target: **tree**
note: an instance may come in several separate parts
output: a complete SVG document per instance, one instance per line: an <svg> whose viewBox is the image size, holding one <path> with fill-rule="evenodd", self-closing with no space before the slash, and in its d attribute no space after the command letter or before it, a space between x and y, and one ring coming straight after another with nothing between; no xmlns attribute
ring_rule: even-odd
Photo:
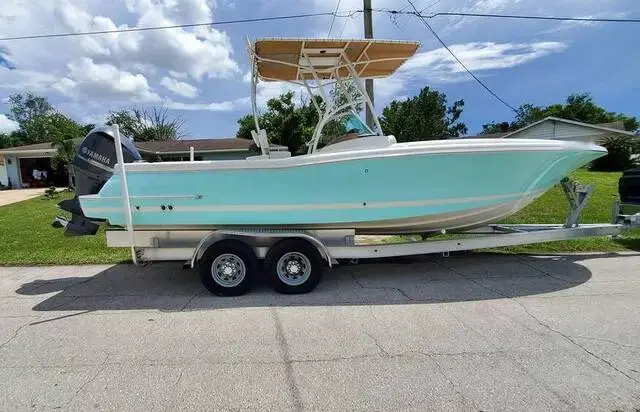
<svg viewBox="0 0 640 412"><path fill-rule="evenodd" d="M291 153L298 153L308 139L304 135L303 118L299 110L296 109L295 104L293 100L294 96L294 92L288 92L275 99L270 99L267 103L267 111L261 116L261 123L267 131L271 135L270 139L272 143L283 145L288 147Z"/></svg>
<svg viewBox="0 0 640 412"><path fill-rule="evenodd" d="M400 101L394 100L384 108L380 120L381 126L385 134L392 134L400 142L424 140L445 139L459 136L467 131L466 125L459 120L464 107L464 100L458 100L448 107L445 94L432 90L428 87L424 87L417 96Z"/></svg>
<svg viewBox="0 0 640 412"><path fill-rule="evenodd" d="M9 97L10 114L8 117L18 123L19 129L9 134L0 134L0 147L7 147L46 142L50 142L56 150L56 154L52 158L52 167L56 169L63 169L74 157L77 143L92 129L94 125L82 125L54 108L45 97L29 94L14 94Z"/></svg>
<svg viewBox="0 0 640 412"><path fill-rule="evenodd" d="M323 113L326 109L326 104L321 96L315 95L307 99L303 99L296 105L294 99L296 93L288 92L269 100L265 112L258 115L258 122L260 127L266 130L270 142L286 146L293 155L305 153L307 149L319 120L316 104ZM349 95L353 100L359 98L359 92L353 83L346 81L328 91L334 107L339 107L349 102ZM351 107L343 109L338 116L324 125L322 132L322 138L332 138L344 134L346 130L344 123L339 117L351 113ZM237 120L239 127L235 137L251 139L251 131L256 129L253 115L248 114ZM362 109L363 105L359 103L355 105L354 111L359 113ZM322 147L322 140L317 147Z"/></svg>
<svg viewBox="0 0 640 412"><path fill-rule="evenodd" d="M0 133L0 149L9 147L14 146L12 143L13 141L11 135L11 134L4 133Z"/></svg>
<svg viewBox="0 0 640 412"><path fill-rule="evenodd" d="M515 119L509 123L509 130L516 130L543 119L547 117L555 117L592 124L605 123L619 121L623 122L625 130L630 131L637 131L640 126L640 124L635 117L625 115L620 113L610 112L595 104L590 94L586 93L573 94L568 97L564 104L552 104L545 107L536 106L531 104L523 104L517 110ZM500 130L500 123L492 122L483 126L483 134L492 133Z"/></svg>
<svg viewBox="0 0 640 412"><path fill-rule="evenodd" d="M294 99L295 94L290 91L268 101L266 111L258 116L259 127L264 128L271 143L287 146L291 154L299 154L305 151L306 143L311 139L315 126L318 121L318 114L311 101L301 101L300 105L296 106ZM255 125L253 115L245 115L238 120L239 128L235 137L251 139L251 131L255 129ZM319 96L314 96L316 103L324 107L322 100Z"/></svg>
<svg viewBox="0 0 640 412"><path fill-rule="evenodd" d="M30 120L43 115L51 114L54 110L52 106L45 97L36 96L28 92L26 95L20 94L14 94L9 96L10 114L8 118L17 122L21 128L22 126Z"/></svg>
<svg viewBox="0 0 640 412"><path fill-rule="evenodd" d="M67 166L74 158L78 145L84 136L96 126L92 124L82 125L62 114L57 113L47 116L53 132L49 134L52 147L56 149L56 154L52 157L51 162L52 167L56 169L61 169Z"/></svg>
<svg viewBox="0 0 640 412"><path fill-rule="evenodd" d="M255 126L254 117L252 114L247 114L239 119L237 122L239 124L239 128L236 134L236 138L252 139L251 132L253 130L255 130Z"/></svg>
<svg viewBox="0 0 640 412"><path fill-rule="evenodd" d="M135 141L156 141L175 140L185 136L184 121L181 117L170 118L167 112L167 109L154 107L150 110L133 107L129 109L124 109L114 112L110 112L106 118L106 125L118 124L120 131L125 135L131 138Z"/></svg>
<svg viewBox="0 0 640 412"><path fill-rule="evenodd" d="M46 98L38 96L29 93L25 95L21 94L16 94L10 95L8 104L10 109L10 114L6 117L18 123L19 129L9 134L6 140L8 146L35 144L36 143L49 142L47 133L51 129L47 127L48 123L44 120L56 112Z"/></svg>

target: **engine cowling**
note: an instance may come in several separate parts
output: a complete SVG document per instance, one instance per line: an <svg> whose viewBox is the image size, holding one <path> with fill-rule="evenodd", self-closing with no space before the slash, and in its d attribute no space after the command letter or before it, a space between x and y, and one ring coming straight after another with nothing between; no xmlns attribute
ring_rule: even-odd
<svg viewBox="0 0 640 412"><path fill-rule="evenodd" d="M73 236L86 235L92 235L97 232L99 221L94 219L90 220L86 218L80 206L78 196L97 194L112 175L117 161L115 146L115 134L113 128L109 126L95 128L87 134L78 147L70 166L75 194L74 198L57 203L59 208L72 214L71 220L61 217L57 217L52 224L55 228L65 228L65 235ZM121 140L124 162L129 163L138 161L142 159L132 140L122 135Z"/></svg>

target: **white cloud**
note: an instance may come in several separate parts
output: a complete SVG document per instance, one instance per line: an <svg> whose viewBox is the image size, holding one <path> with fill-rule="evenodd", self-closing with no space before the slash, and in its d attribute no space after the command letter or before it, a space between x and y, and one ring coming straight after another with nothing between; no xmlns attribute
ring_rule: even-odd
<svg viewBox="0 0 640 412"><path fill-rule="evenodd" d="M557 53L566 50L566 44L559 42L541 42L529 44L503 43L485 42L481 43L473 43L459 44L450 46L451 51L472 71L478 71L494 69L502 69L514 67L553 53ZM446 49L440 48L426 52L418 53L400 68L400 72L409 72L419 70L430 72L432 76L442 81L448 80L451 74L464 72L464 68L457 62Z"/></svg>
<svg viewBox="0 0 640 412"><path fill-rule="evenodd" d="M399 100L400 98L399 94L404 91L407 85L408 79L403 76L397 75L377 80L374 80L375 102L374 101L376 108L380 108L384 107L385 103L394 99Z"/></svg>
<svg viewBox="0 0 640 412"><path fill-rule="evenodd" d="M593 27L602 25L602 22L588 21L564 21L559 23L555 26L549 29L542 31L541 34L545 34L556 33L573 29L585 28L589 27ZM582 18L592 19L597 18L611 18L616 19L625 18L630 13L624 12L612 12L608 11L608 12L597 13L593 15L583 16L576 16Z"/></svg>
<svg viewBox="0 0 640 412"><path fill-rule="evenodd" d="M211 78L227 78L239 71L238 65L231 57L232 49L230 40L226 34L213 28L199 27L192 30L181 29L161 30L80 37L79 42L85 54L125 67L136 64L148 65L178 73L186 73L194 79L200 80L204 77ZM126 0L129 11L137 15L136 27L143 27L173 25L185 22L203 22L213 20L213 14L208 2L204 0L172 1L153 2L150 0ZM112 30L120 28L129 28L127 24L118 26L109 17L93 16L66 0L62 0L55 11L61 22L68 30L76 31L99 30Z"/></svg>
<svg viewBox="0 0 640 412"><path fill-rule="evenodd" d="M273 98L277 98L282 94L292 91L295 93L295 102L298 103L301 97L306 97L308 94L305 88L290 83L280 82L259 82L257 88L257 92L256 101L259 106L266 106L267 101Z"/></svg>
<svg viewBox="0 0 640 412"><path fill-rule="evenodd" d="M94 124L98 126L102 125L105 123L106 119L106 114L91 114L83 117L81 120L84 124Z"/></svg>
<svg viewBox="0 0 640 412"><path fill-rule="evenodd" d="M221 112L230 111L234 110L235 106L233 101L214 102L208 103L188 103L169 101L164 102L164 106L170 109L178 110L193 111L208 111Z"/></svg>
<svg viewBox="0 0 640 412"><path fill-rule="evenodd" d="M169 75L177 79L186 79L188 76L188 74L183 72L178 72L171 70L169 70Z"/></svg>
<svg viewBox="0 0 640 412"><path fill-rule="evenodd" d="M159 84L165 87L172 92L180 96L188 98L195 98L199 93L197 88L185 82L179 81L175 79L168 77L163 77Z"/></svg>
<svg viewBox="0 0 640 412"><path fill-rule="evenodd" d="M33 70L21 70L17 69L11 70L3 66L0 66L0 89L17 90L27 90L35 92L41 92L49 89L52 84L56 82L59 79L54 75Z"/></svg>
<svg viewBox="0 0 640 412"><path fill-rule="evenodd" d="M465 71L456 61L446 49L441 48L418 53L403 65L394 76L376 81L376 95L378 99L376 105L384 104L398 96L408 85L413 80L417 80L421 83L427 82L432 84L461 82L471 80L470 76ZM502 70L515 67L554 53L559 53L567 49L567 45L559 42L540 42L528 44L482 42L484 43L474 43L458 44L450 46L454 54L472 71L477 74L491 70Z"/></svg>
<svg viewBox="0 0 640 412"><path fill-rule="evenodd" d="M19 127L18 123L10 119L5 115L1 113L0 114L0 133L10 133L13 131L17 130Z"/></svg>
<svg viewBox="0 0 640 412"><path fill-rule="evenodd" d="M78 99L85 98L95 99L106 98L117 100L131 100L139 102L150 102L160 100L160 96L152 91L144 75L131 73L120 69L110 64L96 64L91 58L83 57L68 63L68 77L63 78L52 86L58 92Z"/></svg>
<svg viewBox="0 0 640 412"><path fill-rule="evenodd" d="M11 71L0 62L0 91L34 92L48 96L59 94L69 98L56 103L57 107L69 107L72 113L82 118L119 106L124 102L140 103L171 102L171 93L187 98L194 98L210 84L209 79L234 78L240 70L232 55L233 51L230 40L224 32L208 27L122 33L27 42L7 42L0 51L5 61L11 56L10 64L17 67ZM87 2L83 0L51 0L37 4L15 0L2 0L0 10L0 36L34 34L34 27L40 27L47 32L74 32L98 30L108 30L214 21L216 0L120 0L113 2ZM186 106L190 110L229 110L229 102ZM179 103L174 103L173 108L186 109ZM194 84L186 79L191 79L204 83Z"/></svg>

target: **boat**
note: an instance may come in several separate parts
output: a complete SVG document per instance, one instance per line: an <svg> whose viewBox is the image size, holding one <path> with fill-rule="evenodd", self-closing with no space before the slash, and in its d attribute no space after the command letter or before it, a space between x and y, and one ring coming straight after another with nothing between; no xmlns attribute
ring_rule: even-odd
<svg viewBox="0 0 640 412"><path fill-rule="evenodd" d="M375 127L369 127L361 120L358 109L365 105L375 114L375 108L364 87L361 79L389 77L417 52L418 42L365 39L293 39L265 38L247 43L251 67L251 97L255 126L252 136L260 154L239 160L144 162L131 140L120 136L117 127L99 127L90 132L81 143L72 164L77 197L59 204L60 208L72 213L72 219L58 218L55 225L66 228L67 235L94 235L102 221L113 227L129 227L133 230L170 230L251 228L301 230L324 229L353 229L356 234L390 234L464 231L497 222L517 212L550 189L573 171L606 154L606 149L591 143L542 139L458 139L397 142L394 136L384 135L378 118L374 115ZM266 131L259 124L257 90L259 81L289 82L304 88L310 95L319 119L305 154L295 155L285 151L271 149ZM330 90L356 90L345 94L347 101L332 101ZM327 136L326 129L337 130L341 135Z"/></svg>

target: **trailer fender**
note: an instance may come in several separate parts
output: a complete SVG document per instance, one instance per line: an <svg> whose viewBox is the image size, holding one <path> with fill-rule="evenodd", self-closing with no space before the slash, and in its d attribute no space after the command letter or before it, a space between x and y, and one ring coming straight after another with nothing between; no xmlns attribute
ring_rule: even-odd
<svg viewBox="0 0 640 412"><path fill-rule="evenodd" d="M307 233L299 232L285 232L241 231L219 230L211 233L200 240L194 251L190 260L190 266L193 270L198 259L207 248L218 241L231 237L236 238L268 237L275 238L299 238L307 241L317 248L321 256L327 263L330 268L332 267L332 257L327 247L317 238ZM245 242L249 244L251 242Z"/></svg>

